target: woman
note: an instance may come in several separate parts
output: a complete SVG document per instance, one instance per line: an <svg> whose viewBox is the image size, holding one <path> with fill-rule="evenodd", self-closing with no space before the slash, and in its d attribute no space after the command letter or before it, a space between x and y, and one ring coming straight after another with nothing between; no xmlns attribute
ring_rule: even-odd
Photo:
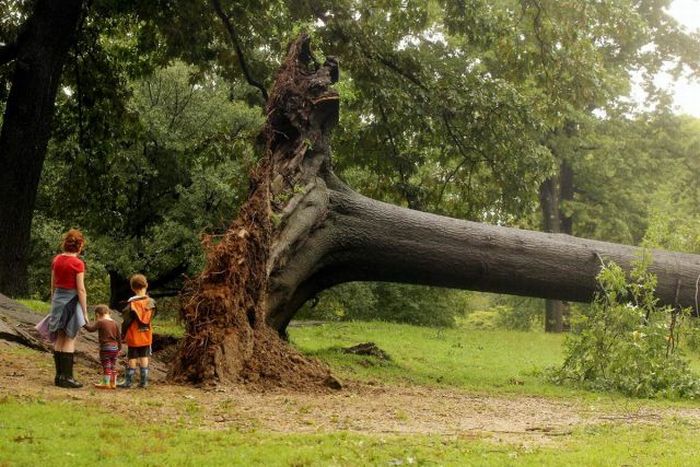
<svg viewBox="0 0 700 467"><path fill-rule="evenodd" d="M78 388L83 386L73 378L73 369L75 346L75 342L78 332L88 321L84 276L85 266L82 260L78 257L82 250L85 242L82 234L79 230L71 229L64 236L62 247L63 252L54 257L52 264L51 285L52 304L48 325L51 335L56 337L54 348L54 358L56 369L55 385L66 388Z"/></svg>

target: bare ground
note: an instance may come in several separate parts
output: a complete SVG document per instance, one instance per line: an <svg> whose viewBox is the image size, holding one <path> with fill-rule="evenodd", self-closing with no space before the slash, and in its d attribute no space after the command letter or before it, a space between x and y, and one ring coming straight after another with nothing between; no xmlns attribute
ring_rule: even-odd
<svg viewBox="0 0 700 467"><path fill-rule="evenodd" d="M154 384L148 390L128 389L129 404L125 403L126 390L107 391L92 389L91 384L99 379L99 365L93 360L82 358L76 364L77 377L86 384L79 391L53 387L53 362L50 354L29 349L15 343L0 340L0 395L32 400L37 399L83 404L100 404L108 409L130 414L139 413L139 419L155 422L180 424L191 428L251 430L304 433L347 431L368 434L429 434L473 438L483 438L526 445L542 445L569 435L576 427L605 423L657 423L670 416L700 420L700 409L667 409L639 408L639 404L611 410L608 404L603 408L577 401L537 397L480 395L452 389L414 386L376 385L349 381L341 391L298 392L287 390L254 392L242 387L222 386L204 389L165 383L163 371L155 372Z"/></svg>

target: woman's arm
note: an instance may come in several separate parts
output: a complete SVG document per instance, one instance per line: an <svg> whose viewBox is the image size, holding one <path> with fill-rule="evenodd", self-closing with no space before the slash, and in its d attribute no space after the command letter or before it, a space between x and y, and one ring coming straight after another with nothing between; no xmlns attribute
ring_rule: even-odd
<svg viewBox="0 0 700 467"><path fill-rule="evenodd" d="M51 277L50 288L51 286L50 300L52 300L55 288L54 285L54 272L52 267L51 273Z"/></svg>
<svg viewBox="0 0 700 467"><path fill-rule="evenodd" d="M86 289L84 282L84 272L76 274L76 281L77 291L79 303L81 305L86 322L89 322L87 307Z"/></svg>

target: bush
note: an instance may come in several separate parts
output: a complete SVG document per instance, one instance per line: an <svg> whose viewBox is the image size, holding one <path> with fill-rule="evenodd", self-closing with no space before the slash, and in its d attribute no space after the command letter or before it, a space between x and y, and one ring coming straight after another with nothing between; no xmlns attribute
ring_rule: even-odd
<svg viewBox="0 0 700 467"><path fill-rule="evenodd" d="M597 278L601 290L596 296L589 310L572 318L572 333L567 337L565 359L562 367L549 371L550 379L557 383L572 383L592 390L619 391L626 395L640 397L684 397L693 398L700 394L700 381L691 373L688 363L680 354L676 346L679 330L687 313L673 312L669 307L658 307L654 295L656 278L646 271L645 261L641 261L632 272L629 283L622 268L614 264L608 264L602 269Z"/></svg>
<svg viewBox="0 0 700 467"><path fill-rule="evenodd" d="M464 326L471 329L488 330L497 329L498 316L496 311L492 310L477 310L468 314L463 321Z"/></svg>
<svg viewBox="0 0 700 467"><path fill-rule="evenodd" d="M67 231L68 227L37 213L33 219L30 255L28 267L28 277L29 297L36 300L51 301L50 292L51 264L53 257L61 251L60 246L63 234ZM95 251L89 232L84 232L87 237L87 247L82 258L86 264L85 283L88 294L88 304L108 303L110 294L109 277L104 266Z"/></svg>
<svg viewBox="0 0 700 467"><path fill-rule="evenodd" d="M532 328L533 324L542 314L542 310L538 310L535 315L529 307L515 307L503 305L498 305L493 308L497 316L496 323L499 328L510 330L528 331Z"/></svg>
<svg viewBox="0 0 700 467"><path fill-rule="evenodd" d="M432 287L416 286L388 283L361 283L357 282L339 285L320 294L315 306L305 305L296 317L301 319L342 320L377 320L438 327L451 327L456 324L455 317L463 314L470 293Z"/></svg>

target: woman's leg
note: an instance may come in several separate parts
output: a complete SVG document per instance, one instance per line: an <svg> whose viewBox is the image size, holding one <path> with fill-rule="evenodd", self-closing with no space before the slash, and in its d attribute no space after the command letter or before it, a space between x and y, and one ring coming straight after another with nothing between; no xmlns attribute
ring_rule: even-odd
<svg viewBox="0 0 700 467"><path fill-rule="evenodd" d="M56 340L54 343L54 350L57 352L62 352L63 350L64 341L65 337L65 333L62 331L58 331L57 334Z"/></svg>
<svg viewBox="0 0 700 467"><path fill-rule="evenodd" d="M82 387L82 384L75 380L73 374L75 344L76 338L69 337L62 333L63 334L62 345L61 344L62 349L59 354L60 364L62 368L62 378L59 378L58 385L67 388L77 388Z"/></svg>
<svg viewBox="0 0 700 467"><path fill-rule="evenodd" d="M71 354L75 352L75 346L76 338L71 338L67 336L64 336L63 343L63 347L62 351L66 353L71 353Z"/></svg>
<svg viewBox="0 0 700 467"><path fill-rule="evenodd" d="M56 340L54 344L54 361L56 373L54 379L54 383L57 387L61 385L61 381L64 377L63 370L63 365L62 352L65 336L64 331L58 331Z"/></svg>

